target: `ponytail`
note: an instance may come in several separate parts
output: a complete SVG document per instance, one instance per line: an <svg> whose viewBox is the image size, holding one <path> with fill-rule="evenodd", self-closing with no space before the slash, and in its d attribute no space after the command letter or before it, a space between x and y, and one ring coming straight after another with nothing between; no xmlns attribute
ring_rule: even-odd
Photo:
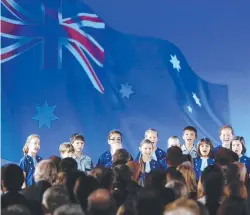
<svg viewBox="0 0 250 215"><path fill-rule="evenodd" d="M140 168L142 173L144 173L145 169L145 167L142 157L142 155L140 155L139 162Z"/></svg>

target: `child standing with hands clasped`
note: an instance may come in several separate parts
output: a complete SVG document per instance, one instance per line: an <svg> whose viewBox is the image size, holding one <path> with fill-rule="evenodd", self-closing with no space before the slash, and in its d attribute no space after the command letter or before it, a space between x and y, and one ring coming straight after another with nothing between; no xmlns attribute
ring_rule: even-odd
<svg viewBox="0 0 250 215"><path fill-rule="evenodd" d="M198 157L197 157L193 160L194 164L194 169L196 174L196 178L198 181L200 177L202 172L207 166L212 165L214 164L213 153L213 145L209 138L202 138L199 142L197 146L197 153Z"/></svg>
<svg viewBox="0 0 250 215"><path fill-rule="evenodd" d="M38 153L40 149L40 138L38 135L34 134L33 134L29 136L28 137L25 144L23 148L24 156L20 161L20 166L22 169L23 170L25 179L23 188L24 187L26 187L30 186L35 183L34 180L33 176L37 163L41 161L42 159L39 155L38 157Z"/></svg>

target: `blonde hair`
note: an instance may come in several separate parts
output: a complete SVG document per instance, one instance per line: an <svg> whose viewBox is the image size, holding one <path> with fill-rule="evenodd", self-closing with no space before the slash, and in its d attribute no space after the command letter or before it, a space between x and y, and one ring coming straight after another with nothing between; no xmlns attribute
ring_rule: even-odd
<svg viewBox="0 0 250 215"><path fill-rule="evenodd" d="M59 150L62 154L63 153L67 152L70 153L70 152L74 153L74 148L70 142L65 142L61 144L60 143Z"/></svg>
<svg viewBox="0 0 250 215"><path fill-rule="evenodd" d="M170 136L168 139L168 141L172 139L176 140L180 140L178 136Z"/></svg>
<svg viewBox="0 0 250 215"><path fill-rule="evenodd" d="M56 166L52 161L48 160L41 160L43 161L39 162L35 168L34 176L35 182L43 180L50 182L51 184L55 181L57 174L57 170Z"/></svg>
<svg viewBox="0 0 250 215"><path fill-rule="evenodd" d="M157 135L158 138L158 133L156 129L152 128L146 130L144 135L146 139L146 135L150 132L155 132Z"/></svg>
<svg viewBox="0 0 250 215"><path fill-rule="evenodd" d="M36 134L31 134L33 135L30 135L27 137L25 145L23 147L23 151L24 155L27 155L28 154L30 141L34 138L36 138L40 139L40 136Z"/></svg>
<svg viewBox="0 0 250 215"><path fill-rule="evenodd" d="M195 173L191 163L189 162L185 162L183 163L177 167L177 171L178 169L182 174L184 176L185 180L188 190L189 194L191 192L196 192L197 190L197 186Z"/></svg>
<svg viewBox="0 0 250 215"><path fill-rule="evenodd" d="M144 172L145 169L144 164L142 157L142 155L141 153L139 160L139 161L141 172ZM152 148L153 147L153 143L149 140L147 139L145 139L141 141L140 146L141 147L145 144L151 144Z"/></svg>
<svg viewBox="0 0 250 215"><path fill-rule="evenodd" d="M204 190L201 180L201 176L198 181L197 190L197 199L199 199L205 196L204 191Z"/></svg>
<svg viewBox="0 0 250 215"><path fill-rule="evenodd" d="M224 191L225 199L231 197L229 196L238 197L242 199L246 200L248 196L247 189L244 182L240 181L235 181L233 182L228 184L224 187Z"/></svg>
<svg viewBox="0 0 250 215"><path fill-rule="evenodd" d="M117 134L120 135L120 136L122 140L122 133L118 130L111 130L108 135L108 139L110 139L110 138L113 134Z"/></svg>
<svg viewBox="0 0 250 215"><path fill-rule="evenodd" d="M245 164L241 163L237 161L238 162L234 162L234 164L236 164L239 170L240 178L241 181L245 182L246 181L247 171Z"/></svg>
<svg viewBox="0 0 250 215"><path fill-rule="evenodd" d="M175 201L169 204L165 207L164 214L167 212L174 211L178 209L186 209L185 213L189 212L188 214L200 215L200 209L197 203L193 200L192 200L185 198L180 198Z"/></svg>
<svg viewBox="0 0 250 215"><path fill-rule="evenodd" d="M57 176L56 174L56 179L54 185L64 185L65 183L65 172L58 172Z"/></svg>

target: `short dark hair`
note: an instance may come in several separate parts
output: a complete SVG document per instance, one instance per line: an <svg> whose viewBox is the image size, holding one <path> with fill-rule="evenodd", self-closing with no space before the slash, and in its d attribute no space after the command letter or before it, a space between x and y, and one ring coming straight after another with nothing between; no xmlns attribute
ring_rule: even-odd
<svg viewBox="0 0 250 215"><path fill-rule="evenodd" d="M53 162L55 165L57 169L58 172L59 168L59 164L61 160L61 158L57 156L53 156L49 157L49 160Z"/></svg>
<svg viewBox="0 0 250 215"><path fill-rule="evenodd" d="M166 162L168 166L176 166L180 165L183 161L183 156L182 151L179 147L175 146L170 147L167 151L166 158Z"/></svg>
<svg viewBox="0 0 250 215"><path fill-rule="evenodd" d="M221 166L224 166L237 161L239 160L239 156L234 152L229 149L222 147L218 149L215 153L215 164L217 164Z"/></svg>
<svg viewBox="0 0 250 215"><path fill-rule="evenodd" d="M184 133L187 129L189 131L193 131L195 134L196 139L197 137L197 129L195 127L191 126L186 126L183 130Z"/></svg>
<svg viewBox="0 0 250 215"><path fill-rule="evenodd" d="M67 172L76 171L78 166L77 165L77 164L76 160L70 157L69 157L62 159L59 163L59 167L60 171L65 172Z"/></svg>
<svg viewBox="0 0 250 215"><path fill-rule="evenodd" d="M96 178L95 178L91 176L81 175L77 180L78 183L75 184L74 191L75 196L77 201L81 206L84 209L82 210L86 210L88 205L86 204L88 203L87 200L88 197L91 193L100 188L100 185Z"/></svg>
<svg viewBox="0 0 250 215"><path fill-rule="evenodd" d="M1 168L1 175L4 187L5 186L8 192L9 191L17 191L21 190L22 186L24 182L24 175L22 170L18 165L14 164L8 164L2 167Z"/></svg>
<svg viewBox="0 0 250 215"><path fill-rule="evenodd" d="M231 151L232 149L232 145L233 141L235 141L239 140L242 145L242 150L241 154L245 154L246 152L246 146L244 137L240 136L236 136L232 138L234 139L231 140L230 147Z"/></svg>
<svg viewBox="0 0 250 215"><path fill-rule="evenodd" d="M125 164L129 161L131 160L131 156L129 152L125 149L119 149L114 153L113 157L113 161L114 163L118 161L124 161L125 163Z"/></svg>
<svg viewBox="0 0 250 215"><path fill-rule="evenodd" d="M169 167L168 169L167 167L166 176L166 183L167 183L173 180L177 180L183 182L185 185L186 183L185 179L182 173L174 167Z"/></svg>
<svg viewBox="0 0 250 215"><path fill-rule="evenodd" d="M110 190L112 187L113 180L114 176L113 171L109 168L101 167L97 167L93 169L92 169L90 174L99 181L100 185L102 188Z"/></svg>
<svg viewBox="0 0 250 215"><path fill-rule="evenodd" d="M85 139L83 135L79 134L73 134L70 140L71 145L73 142L77 140L81 140L81 141L85 142Z"/></svg>
<svg viewBox="0 0 250 215"><path fill-rule="evenodd" d="M204 144L204 143L210 146L210 151L208 156L210 157L214 156L213 155L214 148L212 143L210 139L208 138L204 138L200 139L200 140L197 146L197 155L201 157L202 155L200 151L200 145Z"/></svg>
<svg viewBox="0 0 250 215"><path fill-rule="evenodd" d="M193 159L191 155L189 154L183 154L182 157L182 162L186 162L187 161L192 163L193 165Z"/></svg>

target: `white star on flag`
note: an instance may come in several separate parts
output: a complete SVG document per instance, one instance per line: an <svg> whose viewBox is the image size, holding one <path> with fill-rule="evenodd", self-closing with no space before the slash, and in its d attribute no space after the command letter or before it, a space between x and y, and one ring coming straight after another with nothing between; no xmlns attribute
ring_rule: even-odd
<svg viewBox="0 0 250 215"><path fill-rule="evenodd" d="M202 105L200 102L200 100L195 93L192 93L193 96L192 96L195 101L195 102L200 108Z"/></svg>
<svg viewBox="0 0 250 215"><path fill-rule="evenodd" d="M123 99L125 96L128 100L130 96L130 95L134 93L133 89L132 91L132 86L128 85L128 83L124 84L121 84L121 88L119 92L121 93Z"/></svg>
<svg viewBox="0 0 250 215"><path fill-rule="evenodd" d="M177 69L178 73L179 72L181 68L180 63L180 62L175 54L173 57L173 55L169 55L171 56L171 60L170 61L172 64L174 69Z"/></svg>
<svg viewBox="0 0 250 215"><path fill-rule="evenodd" d="M187 106L188 111L191 113L192 113L192 108L189 104L189 106Z"/></svg>

